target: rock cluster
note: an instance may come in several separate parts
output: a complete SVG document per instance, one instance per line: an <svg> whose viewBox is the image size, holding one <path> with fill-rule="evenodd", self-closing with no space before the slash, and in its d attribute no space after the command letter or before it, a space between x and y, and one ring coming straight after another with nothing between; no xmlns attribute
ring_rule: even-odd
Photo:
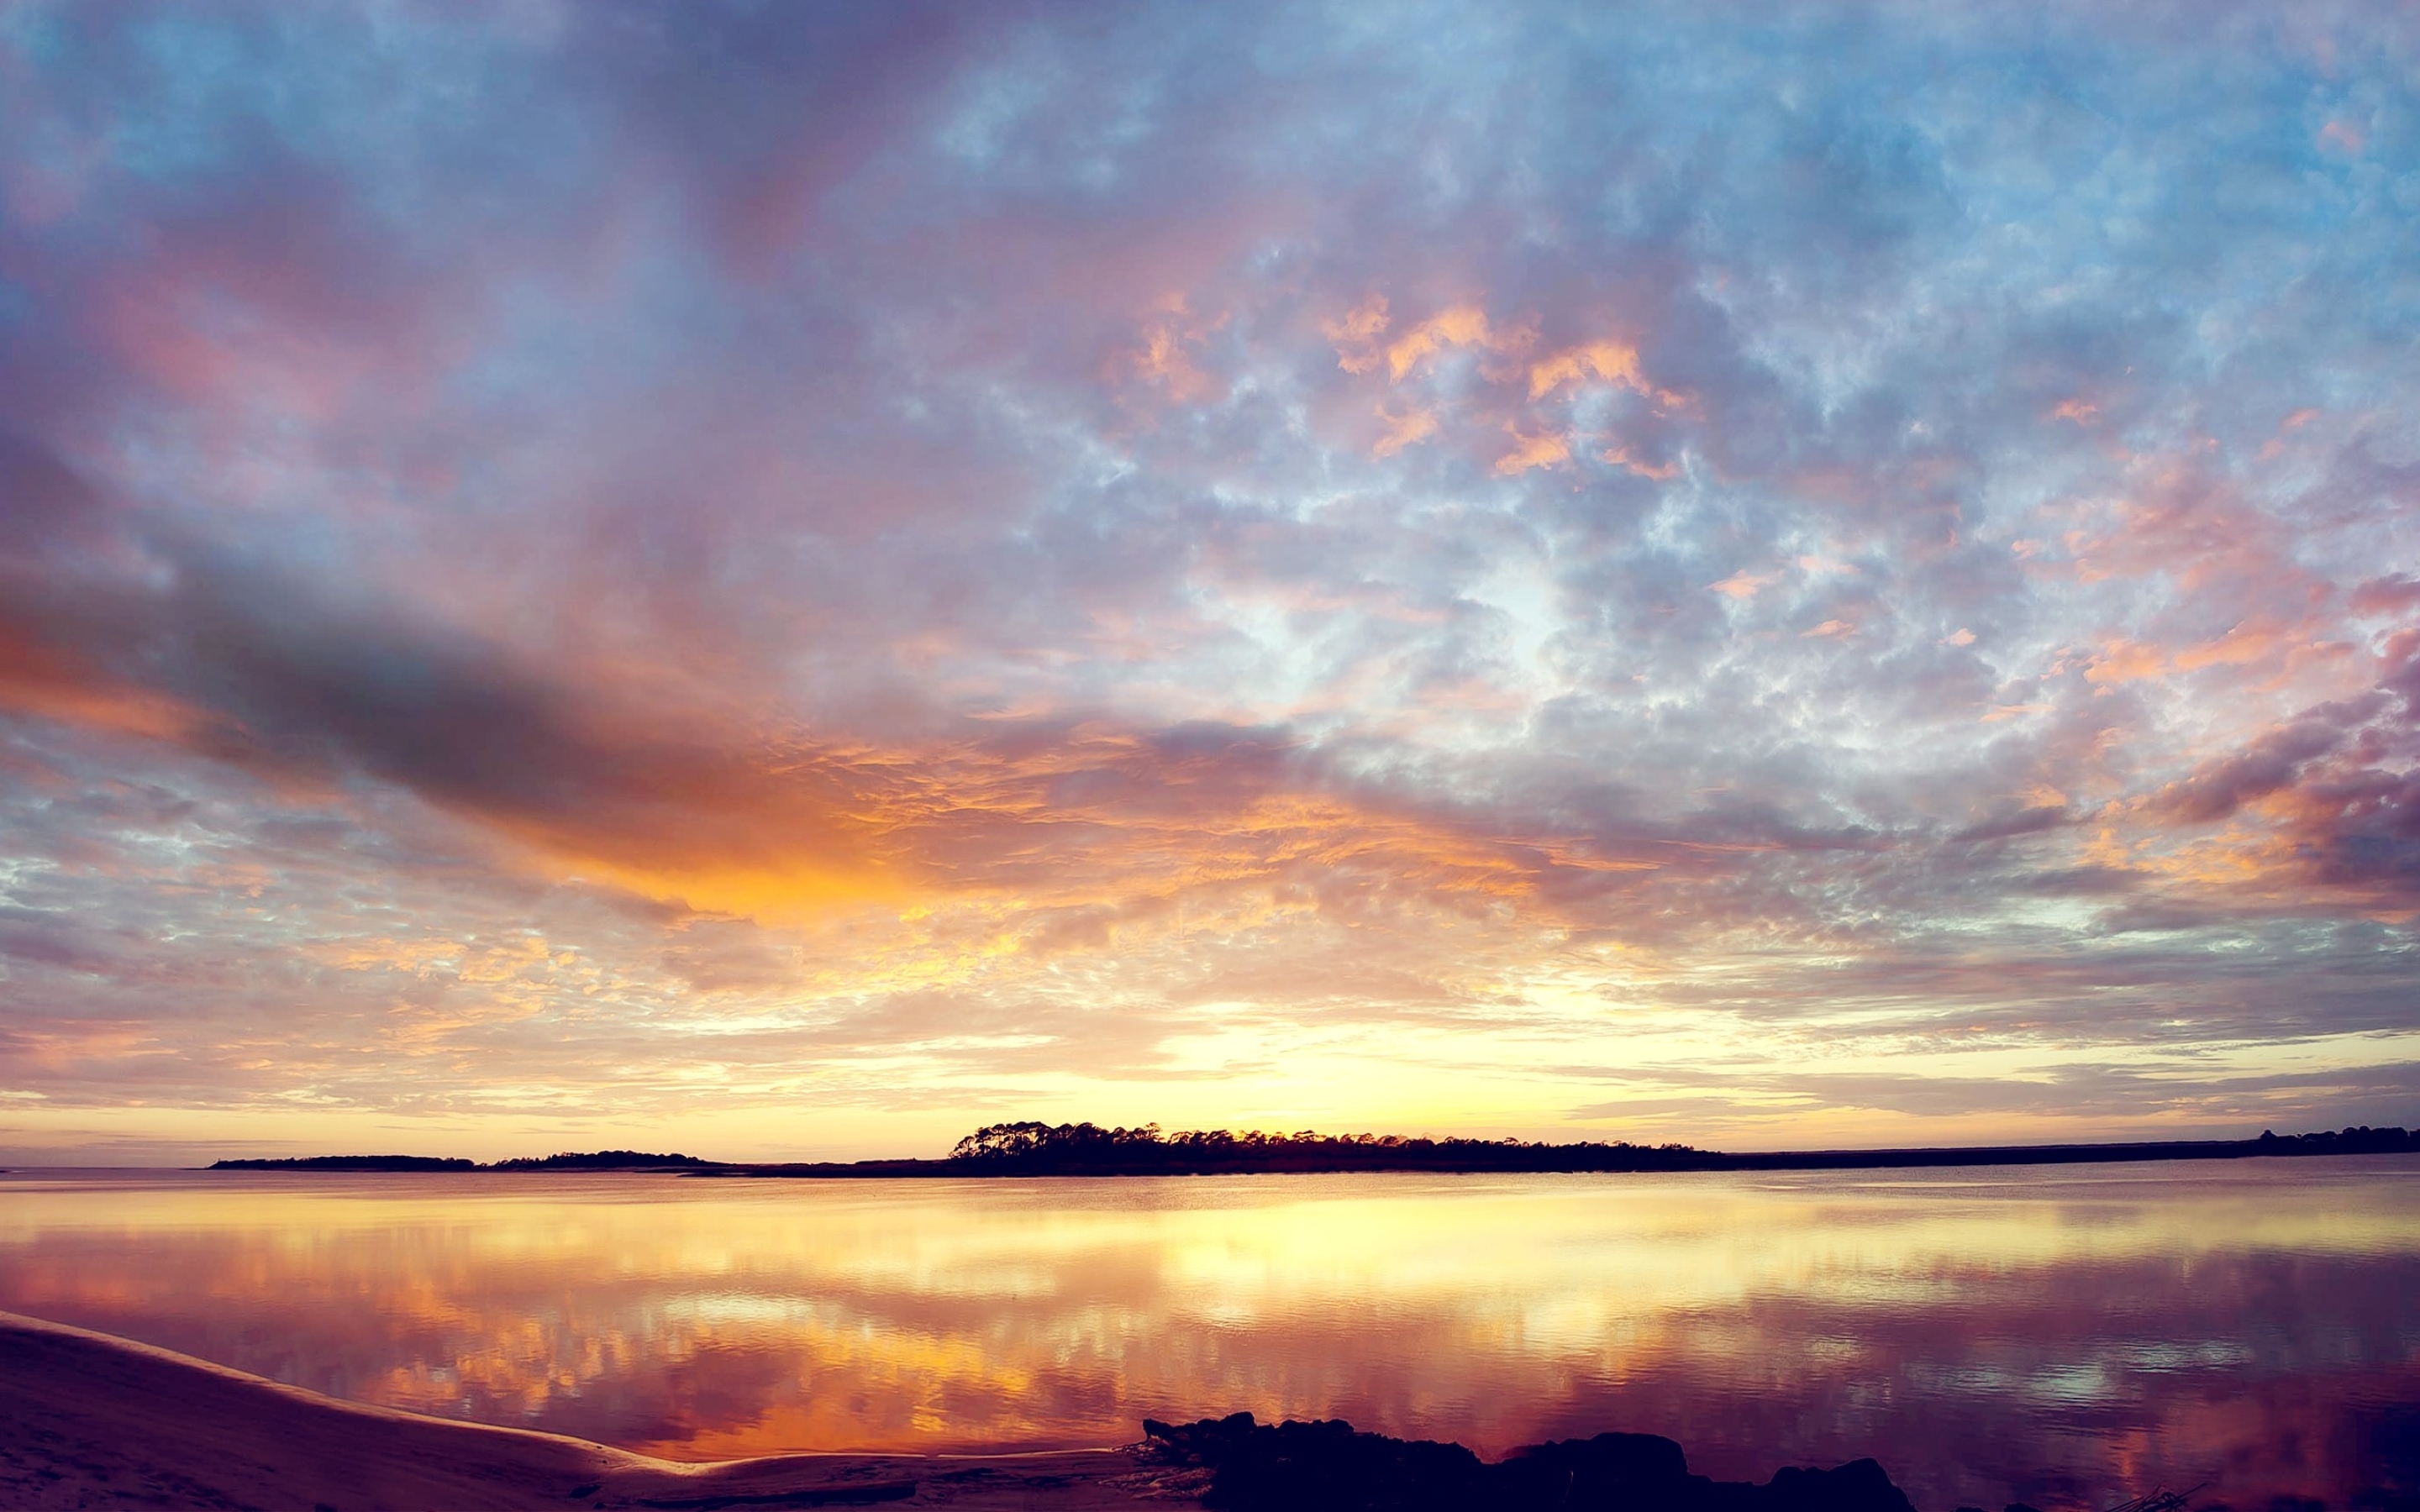
<svg viewBox="0 0 2420 1512"><path fill-rule="evenodd" d="M1162 1457L1211 1472L1204 1505L1242 1512L1914 1512L1909 1501L1873 1459L1860 1459L1831 1470L1783 1469L1765 1484L1717 1481L1689 1472L1679 1443L1652 1435L1608 1433L1528 1446L1491 1465L1462 1445L1358 1432L1342 1420L1259 1425L1249 1412L1178 1427L1146 1419L1144 1429Z"/></svg>

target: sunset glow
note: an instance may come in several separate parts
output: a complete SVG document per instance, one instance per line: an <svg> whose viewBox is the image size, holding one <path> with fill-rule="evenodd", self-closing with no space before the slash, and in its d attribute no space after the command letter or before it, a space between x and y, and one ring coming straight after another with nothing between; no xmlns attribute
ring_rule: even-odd
<svg viewBox="0 0 2420 1512"><path fill-rule="evenodd" d="M497 1157L613 1145L747 1159L927 1154L998 1119L1619 1139L1745 1149L2226 1135L2420 1118L2420 24L2407 7L2346 6L704 8L535 3L489 8L0 5L0 1161L160 1162L343 1149Z"/></svg>

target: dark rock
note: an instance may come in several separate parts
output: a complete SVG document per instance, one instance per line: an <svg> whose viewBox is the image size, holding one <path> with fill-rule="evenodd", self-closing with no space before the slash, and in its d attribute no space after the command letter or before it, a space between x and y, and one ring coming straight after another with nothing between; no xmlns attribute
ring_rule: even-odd
<svg viewBox="0 0 2420 1512"><path fill-rule="evenodd" d="M1831 1470L1783 1468L1765 1485L1722 1482L1689 1473L1680 1444L1651 1435L1613 1433L1528 1446L1490 1466L1462 1445L1357 1432L1342 1420L1261 1426L1248 1412L1178 1427L1146 1419L1144 1430L1167 1458L1213 1472L1204 1504L1242 1512L1914 1512L1876 1461L1865 1458Z"/></svg>
<svg viewBox="0 0 2420 1512"><path fill-rule="evenodd" d="M1146 1419L1144 1431L1186 1462L1212 1467L1215 1474L1203 1504L1249 1512L1334 1509L1338 1512L1422 1512L1490 1505L1483 1481L1486 1465L1462 1445L1357 1433L1343 1420L1257 1425L1249 1412L1205 1420L1179 1427Z"/></svg>
<svg viewBox="0 0 2420 1512"><path fill-rule="evenodd" d="M1688 1473L1684 1454L1677 1443L1658 1436L1607 1432L1588 1440L1559 1441L1515 1450L1493 1470L1494 1489L1506 1507L1639 1509L1699 1506L1712 1481Z"/></svg>
<svg viewBox="0 0 2420 1512"><path fill-rule="evenodd" d="M1778 1471L1764 1489L1764 1499L1759 1505L1766 1512L1915 1512L1905 1494L1891 1483L1882 1466L1873 1458L1856 1459L1828 1471L1812 1468L1786 1468Z"/></svg>

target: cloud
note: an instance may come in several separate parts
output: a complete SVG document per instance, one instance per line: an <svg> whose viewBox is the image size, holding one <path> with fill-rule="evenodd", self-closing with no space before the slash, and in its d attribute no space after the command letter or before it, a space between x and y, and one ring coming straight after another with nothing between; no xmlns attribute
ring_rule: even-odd
<svg viewBox="0 0 2420 1512"><path fill-rule="evenodd" d="M1762 590L1780 580L1779 574L1758 574L1743 569L1727 578L1708 585L1711 590L1735 600L1744 600L1752 598Z"/></svg>
<svg viewBox="0 0 2420 1512"><path fill-rule="evenodd" d="M1570 458L1571 449L1567 438L1551 432L1525 436L1508 423L1507 429L1512 444L1496 462L1494 471L1502 475L1515 476L1534 469L1550 468Z"/></svg>
<svg viewBox="0 0 2420 1512"><path fill-rule="evenodd" d="M1637 476L1658 482L1668 481L1679 475L1681 468L1677 461L1651 464L1633 456L1626 446L1614 448L1603 453L1603 459Z"/></svg>
<svg viewBox="0 0 2420 1512"><path fill-rule="evenodd" d="M1376 367L1383 354L1378 342L1390 324L1388 301L1384 295L1373 293L1339 318L1321 322L1321 331L1336 346L1339 367L1349 373L1365 373Z"/></svg>
<svg viewBox="0 0 2420 1512"><path fill-rule="evenodd" d="M1597 342L1554 354L1532 365L1528 373L1529 397L1536 399L1562 386L1591 377L1599 380L1619 385L1642 393L1650 392L1640 372L1637 348L1610 342Z"/></svg>
<svg viewBox="0 0 2420 1512"><path fill-rule="evenodd" d="M2320 720L2306 720L2287 728L2265 733L2245 750L2205 764L2188 778L2164 786L2149 800L2161 815L2187 824L2204 824L2232 816L2245 804L2288 787L2304 763L2332 751L2342 738L2342 732Z"/></svg>
<svg viewBox="0 0 2420 1512"><path fill-rule="evenodd" d="M1415 324L1384 347L1385 364L1389 378L1399 382L1427 359L1455 348L1474 347L1492 348L1527 344L1519 334L1493 331L1485 312L1473 304L1453 305Z"/></svg>
<svg viewBox="0 0 2420 1512"><path fill-rule="evenodd" d="M1408 446L1419 443L1437 433L1438 422L1435 410L1412 409L1400 415L1390 416L1380 407L1373 411L1386 425L1386 431L1373 448L1373 455L1381 457L1392 455Z"/></svg>

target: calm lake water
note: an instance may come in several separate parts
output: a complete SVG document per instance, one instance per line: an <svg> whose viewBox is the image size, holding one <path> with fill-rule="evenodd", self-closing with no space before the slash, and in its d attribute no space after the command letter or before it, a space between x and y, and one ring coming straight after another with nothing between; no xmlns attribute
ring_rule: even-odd
<svg viewBox="0 0 2420 1512"><path fill-rule="evenodd" d="M657 1176L315 1176L269 1173L38 1172L0 1176L0 1306L141 1339L348 1398L566 1432L685 1459L795 1449L1048 1446L1131 1442L1143 1416L1334 1416L1398 1435L1457 1439L1483 1451L1615 1427L1673 1436L1701 1472L1761 1479L1777 1466L1877 1456L1925 1512L2010 1502L2096 1509L2161 1483L2254 1508L2288 1494L2350 1507L2363 1487L2413 1489L2420 1435L2420 1160L2378 1158L1896 1172L1570 1177L1372 1176L874 1183L706 1180Z"/></svg>

